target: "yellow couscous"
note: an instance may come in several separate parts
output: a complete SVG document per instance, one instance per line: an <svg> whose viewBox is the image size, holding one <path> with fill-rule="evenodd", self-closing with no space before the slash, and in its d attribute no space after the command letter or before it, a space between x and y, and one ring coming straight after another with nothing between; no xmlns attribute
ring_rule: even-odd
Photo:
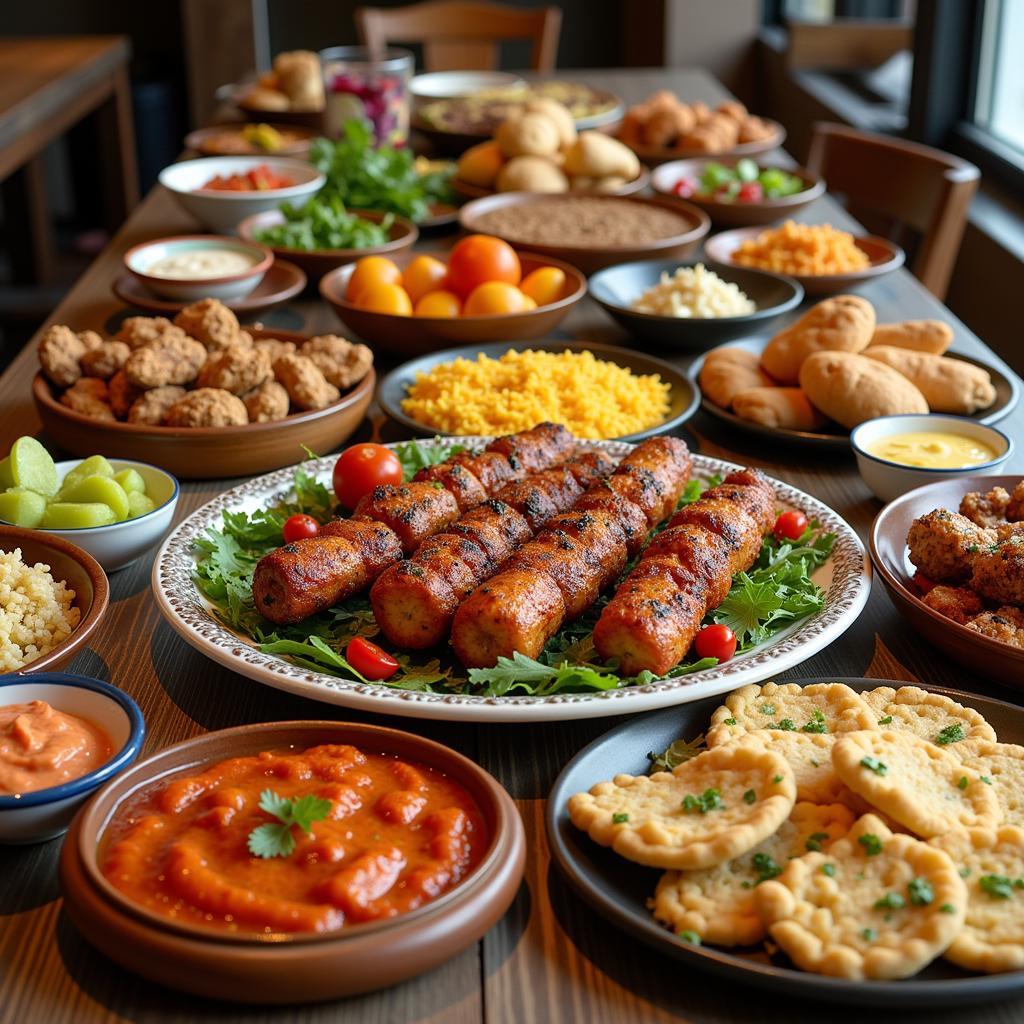
<svg viewBox="0 0 1024 1024"><path fill-rule="evenodd" d="M668 412L670 386L657 375L636 375L628 369L597 358L590 351L554 353L530 350L507 352L497 361L480 353L475 360L459 359L418 375L402 404L403 412L432 429L455 434L499 435L528 429L544 421L562 423L579 438L608 439L636 433L663 422Z"/></svg>
<svg viewBox="0 0 1024 1024"><path fill-rule="evenodd" d="M865 269L871 264L867 254L857 246L852 235L828 225L810 225L787 221L779 227L767 230L741 244L731 255L734 263L779 273L809 276L841 274Z"/></svg>
<svg viewBox="0 0 1024 1024"><path fill-rule="evenodd" d="M0 552L0 672L13 671L37 659L67 638L78 624L81 612L72 604L76 594L61 581L54 580L47 565L40 563L31 566L23 562L20 549L16 548L9 552Z"/></svg>

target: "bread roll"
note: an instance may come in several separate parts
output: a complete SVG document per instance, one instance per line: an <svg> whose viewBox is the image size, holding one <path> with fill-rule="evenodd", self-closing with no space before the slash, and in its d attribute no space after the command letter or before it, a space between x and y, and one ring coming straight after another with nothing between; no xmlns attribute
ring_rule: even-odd
<svg viewBox="0 0 1024 1024"><path fill-rule="evenodd" d="M869 419L893 414L928 413L928 405L920 390L903 375L880 361L850 352L838 351L819 351L807 357L800 369L799 383L813 405L827 416L850 429Z"/></svg>
<svg viewBox="0 0 1024 1024"><path fill-rule="evenodd" d="M761 369L756 355L743 349L731 347L723 347L715 350L708 354L699 374L699 384L704 395L715 404L727 409L731 407L734 398L738 393L752 389L771 387L773 382Z"/></svg>
<svg viewBox="0 0 1024 1024"><path fill-rule="evenodd" d="M875 346L865 350L865 355L895 369L913 383L924 396L931 411L967 415L988 407L995 401L996 392L989 373L982 368L958 359L890 346Z"/></svg>
<svg viewBox="0 0 1024 1024"><path fill-rule="evenodd" d="M559 133L560 147L565 148L571 145L577 139L577 132L574 118L569 109L563 104L548 97L537 97L528 101L525 106L525 111L531 113L538 113L548 117L555 125Z"/></svg>
<svg viewBox="0 0 1024 1024"><path fill-rule="evenodd" d="M298 50L280 53L274 60L274 70L277 76L278 88L289 97L291 109L312 111L324 109L325 103L323 76L319 56L312 51Z"/></svg>
<svg viewBox="0 0 1024 1024"><path fill-rule="evenodd" d="M559 168L548 159L538 156L520 156L509 160L501 169L496 180L497 190L501 192L516 191L559 193L568 191L569 181Z"/></svg>
<svg viewBox="0 0 1024 1024"><path fill-rule="evenodd" d="M859 352L868 346L875 330L875 313L872 305L863 298L849 295L840 295L818 303L799 319L770 340L761 357L761 364L768 374L781 384L792 385L797 383L803 361L813 353L825 350Z"/></svg>
<svg viewBox="0 0 1024 1024"><path fill-rule="evenodd" d="M565 169L568 174L600 178L616 176L631 180L640 175L640 163L635 153L622 143L601 132L595 130L581 133L565 155Z"/></svg>
<svg viewBox="0 0 1024 1024"><path fill-rule="evenodd" d="M290 109L290 101L287 95L280 91L260 86L254 86L245 90L240 98L245 105L255 110L266 111L285 111Z"/></svg>
<svg viewBox="0 0 1024 1024"><path fill-rule="evenodd" d="M733 398L732 406L735 413L741 418L767 427L806 431L818 431L828 423L827 418L812 405L804 391L795 387L755 387L738 393Z"/></svg>
<svg viewBox="0 0 1024 1024"><path fill-rule="evenodd" d="M874 334L868 347L881 346L889 346L939 355L943 354L951 345L953 338L952 328L942 321L930 320L914 320L894 323L877 324Z"/></svg>
<svg viewBox="0 0 1024 1024"><path fill-rule="evenodd" d="M546 115L535 113L525 113L502 122L498 129L495 138L503 154L510 158L523 155L550 156L560 149L559 131L554 122Z"/></svg>

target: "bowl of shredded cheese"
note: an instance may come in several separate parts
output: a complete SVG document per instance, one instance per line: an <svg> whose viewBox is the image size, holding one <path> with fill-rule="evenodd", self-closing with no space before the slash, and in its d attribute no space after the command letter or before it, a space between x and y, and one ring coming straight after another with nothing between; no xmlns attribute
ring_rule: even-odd
<svg viewBox="0 0 1024 1024"><path fill-rule="evenodd" d="M377 398L389 416L421 435L470 434L499 435L527 429L545 421L562 423L581 439L614 439L635 441L671 430L695 412L698 397L691 383L672 365L629 349L584 342L551 342L528 344L496 343L437 352L405 364L385 377Z"/></svg>

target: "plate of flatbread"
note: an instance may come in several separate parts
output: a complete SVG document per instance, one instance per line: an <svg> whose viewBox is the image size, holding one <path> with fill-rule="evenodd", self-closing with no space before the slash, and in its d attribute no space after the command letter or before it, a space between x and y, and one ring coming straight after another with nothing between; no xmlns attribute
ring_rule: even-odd
<svg viewBox="0 0 1024 1024"><path fill-rule="evenodd" d="M746 686L724 697L710 698L630 721L599 738L568 762L548 799L547 824L553 859L574 889L623 932L691 966L759 987L839 1003L893 1007L965 1004L1024 994L1024 710L999 701L953 690L882 680L824 678Z"/></svg>

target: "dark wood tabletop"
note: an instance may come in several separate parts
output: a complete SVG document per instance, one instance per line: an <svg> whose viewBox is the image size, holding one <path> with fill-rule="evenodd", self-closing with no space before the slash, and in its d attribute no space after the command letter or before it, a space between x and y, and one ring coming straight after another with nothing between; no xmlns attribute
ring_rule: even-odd
<svg viewBox="0 0 1024 1024"><path fill-rule="evenodd" d="M561 1024L770 1022L887 1020L885 1012L770 998L734 982L694 972L616 932L568 889L551 865L543 828L544 798L561 767L583 746L620 722L621 718L521 726L442 723L377 717L372 719L431 736L471 756L507 786L522 812L528 839L527 877L511 910L480 942L435 971L394 988L337 1004L290 1008L253 1007L208 1002L160 988L121 970L86 944L63 915L56 871L60 841L29 848L0 848L0 1023L83 1024L113 1021L182 1022L187 1021L324 1022L344 1019L348 1024L557 1022ZM185 644L161 618L150 593L151 557L113 575L107 620L69 670L104 678L128 691L139 702L148 724L147 752L213 729L252 722L318 718L370 720L368 716L271 690L219 667ZM831 675L918 680L982 693L1019 703L1019 693L971 675L928 647L899 616L877 580L867 607L853 627L825 650L785 675L789 678ZM858 475L851 455L781 447L731 431L700 413L679 432L697 452L761 466L766 472L820 498L848 520L864 540L879 506ZM108 329L122 309L109 290L127 247L147 239L195 229L170 196L158 189L142 202L123 229L49 318L78 328ZM930 317L948 321L956 332L954 349L1011 370L904 270L864 288L882 320ZM572 73L635 103L657 88L671 88L687 99L717 103L727 94L708 74L690 69ZM0 379L0 448L39 428L29 389L37 361L30 345ZM929 1024L1006 1024L1024 1019L1024 1000L977 1007L927 1010ZM309 297L265 316L269 325L316 332L340 327L330 307ZM586 300L564 324L559 336L626 344L629 340L594 304ZM176 516L180 520L236 480L185 483ZM853 224L827 196L809 207L805 220ZM1002 428L1019 439L1024 422L1024 407L1003 421ZM900 1011L901 1019L924 1021L924 1013ZM1006 472L1024 472L1024 454ZM385 426L385 439L402 436ZM356 437L370 436L368 423ZM449 245L449 237L427 245Z"/></svg>

